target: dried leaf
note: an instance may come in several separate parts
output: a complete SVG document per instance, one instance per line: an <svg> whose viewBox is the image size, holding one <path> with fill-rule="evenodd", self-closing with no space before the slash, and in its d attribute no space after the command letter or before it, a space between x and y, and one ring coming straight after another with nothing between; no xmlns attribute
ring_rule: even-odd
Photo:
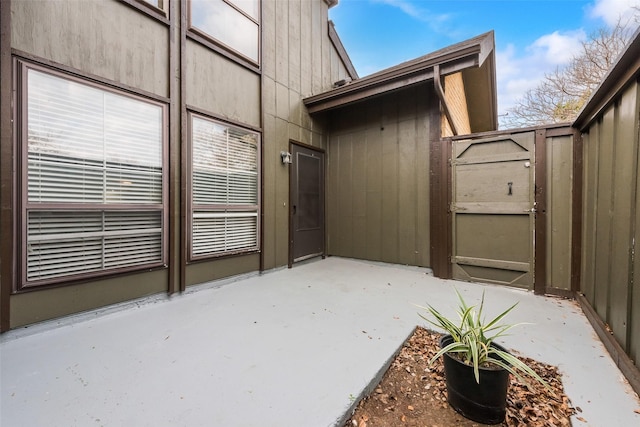
<svg viewBox="0 0 640 427"><path fill-rule="evenodd" d="M410 411L420 411L421 416L428 416L439 421L438 425L456 425L460 427L478 425L461 418L447 403L447 395L443 364L439 359L431 367L427 364L438 348L440 335L418 327L415 332L403 347L379 385L370 396L360 402L352 420L359 420L365 409L378 426L396 426L398 421L396 408L406 408ZM543 364L534 360L518 356L539 375L548 382L553 390L553 394L532 381L531 388L512 377L507 404L507 416L502 426L517 427L571 427L570 418L578 409L573 407L564 393L560 375L556 367ZM413 421L401 414L402 422L412 426Z"/></svg>

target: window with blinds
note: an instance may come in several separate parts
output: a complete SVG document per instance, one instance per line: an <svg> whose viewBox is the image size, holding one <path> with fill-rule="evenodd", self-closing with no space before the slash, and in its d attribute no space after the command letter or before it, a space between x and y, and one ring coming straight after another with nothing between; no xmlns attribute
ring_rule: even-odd
<svg viewBox="0 0 640 427"><path fill-rule="evenodd" d="M258 250L259 205L258 200L258 153L259 135L255 132L224 124L191 114L191 232L191 258L197 258Z"/></svg>
<svg viewBox="0 0 640 427"><path fill-rule="evenodd" d="M99 275L125 268L138 268L164 264L163 237L163 106L42 71L26 67L26 139L23 143L23 179L26 192L23 196L23 286L30 286L66 280L71 276Z"/></svg>

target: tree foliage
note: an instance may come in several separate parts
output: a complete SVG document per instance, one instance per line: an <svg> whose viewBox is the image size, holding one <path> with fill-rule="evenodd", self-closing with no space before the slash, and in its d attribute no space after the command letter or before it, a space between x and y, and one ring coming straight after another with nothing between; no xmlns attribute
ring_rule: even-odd
<svg viewBox="0 0 640 427"><path fill-rule="evenodd" d="M612 28L604 27L590 35L586 41L582 42L581 51L565 66L545 75L542 81L535 87L527 91L516 103L501 120L503 127L511 128L546 124L571 122L576 118L578 113L605 76L630 39L637 25L637 19L632 19L626 25L620 22Z"/></svg>

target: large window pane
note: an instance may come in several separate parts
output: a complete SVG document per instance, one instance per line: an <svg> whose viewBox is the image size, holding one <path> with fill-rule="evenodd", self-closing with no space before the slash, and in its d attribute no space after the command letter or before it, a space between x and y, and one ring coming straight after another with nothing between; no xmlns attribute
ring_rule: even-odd
<svg viewBox="0 0 640 427"><path fill-rule="evenodd" d="M26 193L23 197L25 205L25 282L29 285L80 274L94 274L126 267L157 265L163 261L162 230L163 212L163 110L161 106L32 69L27 70L27 98L26 173Z"/></svg>
<svg viewBox="0 0 640 427"><path fill-rule="evenodd" d="M218 41L231 48L255 62L259 62L259 26L257 22L244 15L236 9L222 0L191 0L191 25L199 29ZM247 0L234 2L242 9L252 16L258 15L258 5L256 1Z"/></svg>
<svg viewBox="0 0 640 427"><path fill-rule="evenodd" d="M28 197L30 202L47 202L162 203L162 111L160 107L33 70L29 70L28 105Z"/></svg>
<svg viewBox="0 0 640 427"><path fill-rule="evenodd" d="M192 148L192 256L254 250L258 245L258 135L253 132L193 116L191 122Z"/></svg>
<svg viewBox="0 0 640 427"><path fill-rule="evenodd" d="M259 0L227 0L232 3L249 15L257 21L259 20Z"/></svg>

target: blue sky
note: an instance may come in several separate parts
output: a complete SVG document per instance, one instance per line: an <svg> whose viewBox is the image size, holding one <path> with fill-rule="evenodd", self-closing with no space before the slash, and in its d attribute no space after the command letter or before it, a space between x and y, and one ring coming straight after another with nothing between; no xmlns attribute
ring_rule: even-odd
<svg viewBox="0 0 640 427"><path fill-rule="evenodd" d="M467 39L491 30L495 30L499 113L503 115L510 106L529 89L535 87L545 74L565 65L580 48L582 42L592 32L606 25L615 25L620 15L627 16L633 6L640 7L640 0L339 0L338 5L330 9L329 16L334 23L344 45L361 77Z"/></svg>

